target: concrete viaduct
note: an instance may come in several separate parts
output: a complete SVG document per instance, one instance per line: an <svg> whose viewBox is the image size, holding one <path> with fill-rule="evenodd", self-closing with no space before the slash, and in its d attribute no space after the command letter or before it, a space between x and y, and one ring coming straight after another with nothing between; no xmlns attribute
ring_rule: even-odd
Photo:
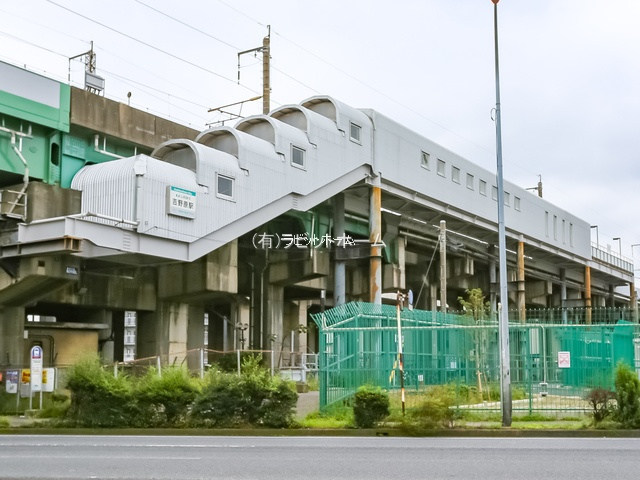
<svg viewBox="0 0 640 480"><path fill-rule="evenodd" d="M5 64L0 67L14 76L0 76L0 195L0 365L23 365L32 343L44 346L46 364L63 367L86 351L98 351L107 363L159 355L171 362L184 360L187 350L206 347L217 350L244 349L314 351L316 339L307 314L355 299L380 303L387 293L412 289L419 309L458 310L457 298L470 288L482 288L495 311L497 303L497 212L495 175L374 111L354 108L328 96L318 96L239 121L234 127L222 126L198 132L126 106ZM509 307L516 312L514 321L527 322L527 308L637 306L631 262L591 242L591 224L512 183L505 182ZM17 88L26 78L34 86L29 94Z"/></svg>

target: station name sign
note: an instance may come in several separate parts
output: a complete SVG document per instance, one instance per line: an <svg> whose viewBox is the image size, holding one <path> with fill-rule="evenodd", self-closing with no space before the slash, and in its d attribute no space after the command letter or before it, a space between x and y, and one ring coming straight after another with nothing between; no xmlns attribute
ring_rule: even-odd
<svg viewBox="0 0 640 480"><path fill-rule="evenodd" d="M167 207L168 214L188 218L195 218L196 214L196 192L173 186L168 186L167 195L168 204Z"/></svg>

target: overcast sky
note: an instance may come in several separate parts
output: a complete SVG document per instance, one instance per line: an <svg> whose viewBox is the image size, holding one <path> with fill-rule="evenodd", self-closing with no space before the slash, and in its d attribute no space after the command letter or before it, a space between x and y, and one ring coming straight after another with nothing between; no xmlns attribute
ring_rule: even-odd
<svg viewBox="0 0 640 480"><path fill-rule="evenodd" d="M66 81L70 64L72 85L83 83L83 63L67 59L88 50L92 39L97 56L97 73L106 79L106 96L125 103L131 91L131 105L201 129L223 117L206 110L261 95L261 56L243 55L238 85L238 51L259 47L271 24L272 107L299 102L312 95L327 94L357 108L372 108L489 170L495 171L495 126L490 117L495 103L493 24L493 5L490 0L320 0L316 1L272 0L109 0L24 0L20 2L0 2L0 59ZM598 227L600 245L618 252L619 244L613 237L622 237L622 255L640 260L640 232L640 0L502 0L499 4L500 64L505 178L525 188L535 186L541 174L545 198ZM227 109L245 115L261 113L261 100Z"/></svg>

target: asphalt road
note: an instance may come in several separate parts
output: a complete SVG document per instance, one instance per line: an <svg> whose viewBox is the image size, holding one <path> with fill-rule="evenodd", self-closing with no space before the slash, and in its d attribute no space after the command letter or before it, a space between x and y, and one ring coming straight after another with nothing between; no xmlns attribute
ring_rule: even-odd
<svg viewBox="0 0 640 480"><path fill-rule="evenodd" d="M0 437L0 479L224 479L233 480L306 479L367 479L475 479L508 480L527 479L543 480L554 479L638 479L640 464L640 439L574 438L424 438L370 437L203 437L181 436L67 436L10 435Z"/></svg>

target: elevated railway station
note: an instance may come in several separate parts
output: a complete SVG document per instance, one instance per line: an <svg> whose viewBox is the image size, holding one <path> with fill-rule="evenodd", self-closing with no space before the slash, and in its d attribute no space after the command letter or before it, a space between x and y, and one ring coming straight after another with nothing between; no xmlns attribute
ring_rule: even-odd
<svg viewBox="0 0 640 480"><path fill-rule="evenodd" d="M97 351L107 363L161 354L170 362L183 362L186 351L206 345L220 351L240 349L317 352L317 335L309 315L320 309L353 301L383 303L386 293L413 290L417 308L434 311L458 310L457 298L472 288L482 288L495 311L499 301L508 301L516 322L527 323L527 309L581 307L588 313L582 321L590 323L590 308L623 306L638 309L631 261L591 243L591 223L514 184L505 182L509 299L497 298L497 192L495 175L375 111L355 108L328 96L317 96L239 121L234 127L220 126L200 132L1 62L0 67L0 365L22 365L32 345L42 345L48 366L65 366L86 351Z"/></svg>

